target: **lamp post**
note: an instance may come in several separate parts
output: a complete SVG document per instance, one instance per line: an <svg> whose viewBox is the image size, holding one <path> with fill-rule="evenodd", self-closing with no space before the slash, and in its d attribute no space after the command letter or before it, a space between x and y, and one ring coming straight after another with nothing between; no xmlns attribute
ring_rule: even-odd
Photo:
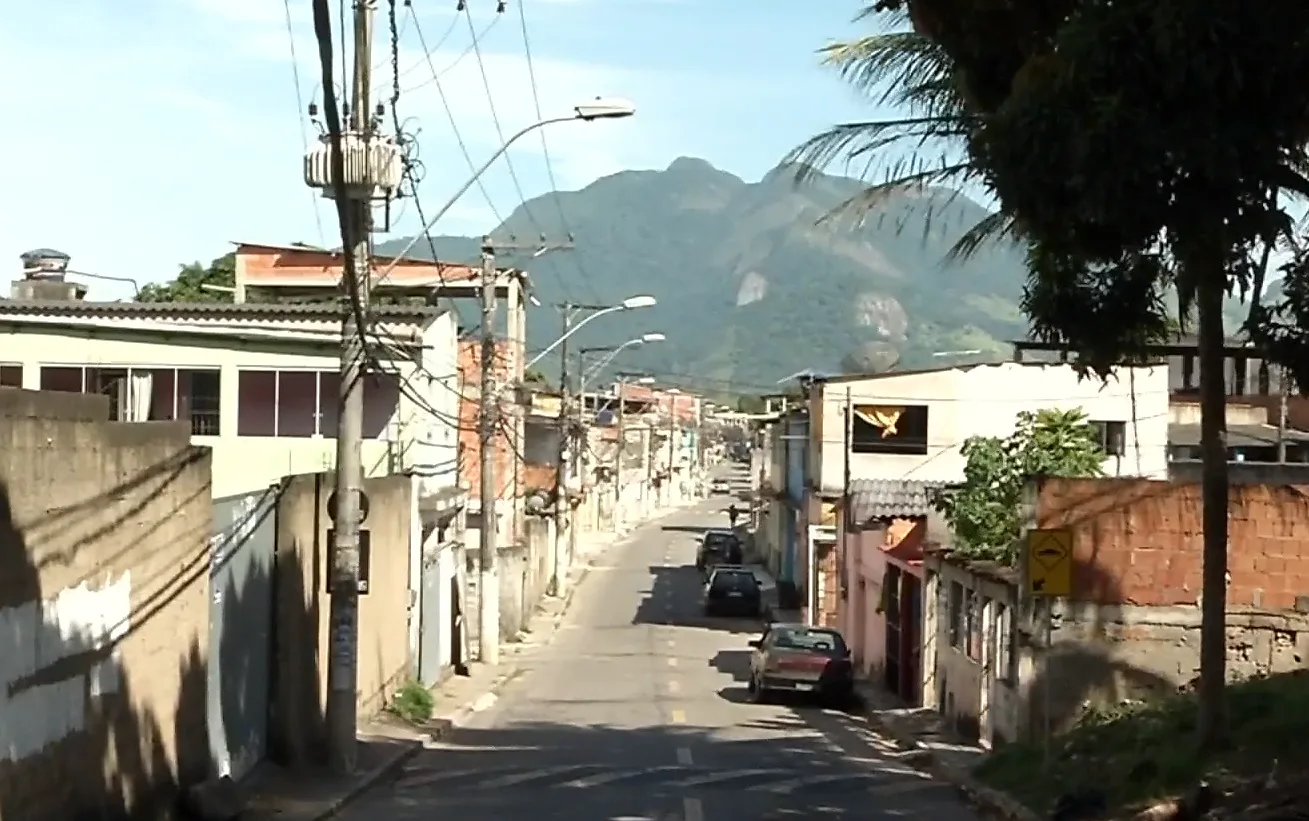
<svg viewBox="0 0 1309 821"><path fill-rule="evenodd" d="M591 305L570 303L559 307L565 310L565 328L563 333L524 366L525 370L531 368L560 346L566 343L567 339L587 324L601 316L622 311L654 306L658 301L651 295L637 295L628 298L615 305ZM574 325L571 320L571 312L593 311Z"/></svg>
<svg viewBox="0 0 1309 821"><path fill-rule="evenodd" d="M589 122L604 119L620 119L634 116L636 109L631 102L621 98L597 98L592 101L575 106L573 115L548 118L524 127L509 137L437 211L420 232L415 233L379 276L378 280L384 280L415 246L498 159L505 154L512 145L524 136L546 126L558 123L576 121Z"/></svg>
<svg viewBox="0 0 1309 821"><path fill-rule="evenodd" d="M607 353L607 355L592 367L585 370L579 384L579 393L585 390L586 385L608 365L613 361L616 356L624 350L654 342L664 341L666 337L663 333L652 332L636 338L631 339L617 346L605 346L582 348L579 352L579 371L584 357L588 354L597 353Z"/></svg>

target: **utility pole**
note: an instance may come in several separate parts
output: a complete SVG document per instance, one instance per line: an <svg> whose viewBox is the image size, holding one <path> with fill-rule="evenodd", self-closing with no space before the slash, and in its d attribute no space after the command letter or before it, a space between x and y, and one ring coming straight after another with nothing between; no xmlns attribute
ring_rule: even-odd
<svg viewBox="0 0 1309 821"><path fill-rule="evenodd" d="M675 441L679 430L677 426L677 399L679 394L670 394L668 446L669 446L667 492L666 503L671 507L673 503L673 480L677 448Z"/></svg>
<svg viewBox="0 0 1309 821"><path fill-rule="evenodd" d="M562 318L562 334L560 346L560 409L558 421L558 440L554 515L555 519L554 550L554 562L551 583L552 594L563 595L570 561L564 536L569 527L567 494L571 463L569 442L570 396L570 381L568 348L575 308L573 304L565 302L560 307Z"/></svg>
<svg viewBox="0 0 1309 821"><path fill-rule="evenodd" d="M618 406L617 419L618 444L614 476L615 499L612 517L614 532L620 530L621 520L625 512L622 502L623 471L625 462L626 440L625 410L625 375L619 373L616 390Z"/></svg>
<svg viewBox="0 0 1309 821"><path fill-rule="evenodd" d="M1290 377L1288 370L1283 366L1279 371L1279 402L1277 426L1277 447L1276 452L1278 464L1285 464L1287 457L1287 450L1286 431L1288 423L1288 393L1291 388L1289 383Z"/></svg>
<svg viewBox="0 0 1309 821"><path fill-rule="evenodd" d="M479 444L481 525L479 531L479 658L486 665L497 665L499 660L500 627L497 540L498 514L498 496L495 473L495 436L499 410L499 398L495 378L495 330L496 290L495 249L489 237L484 237L481 250L482 263L480 297L481 321Z"/></svg>
<svg viewBox="0 0 1309 821"><path fill-rule="evenodd" d="M363 376L366 353L367 313L369 309L371 208L372 187L358 184L371 180L372 169L364 169L365 180L346 179L342 134L332 134L331 177L340 217L345 258L343 280L346 297L343 309L339 422L335 473L334 532L330 577L329 685L326 701L328 764L340 774L352 774L357 764L357 663L362 481ZM375 0L356 0L353 26L354 60L349 129L353 142L367 144L372 136L370 95L372 26ZM339 123L334 100L329 118ZM322 11L315 3L316 30Z"/></svg>

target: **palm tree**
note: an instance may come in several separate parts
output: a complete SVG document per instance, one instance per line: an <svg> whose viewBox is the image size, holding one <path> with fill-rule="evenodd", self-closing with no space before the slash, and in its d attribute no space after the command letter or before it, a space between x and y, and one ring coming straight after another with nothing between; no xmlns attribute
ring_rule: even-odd
<svg viewBox="0 0 1309 821"><path fill-rule="evenodd" d="M972 119L951 59L941 46L914 30L907 10L894 12L891 29L850 40L836 41L819 50L823 64L836 70L842 79L877 105L890 105L907 113L902 118L841 123L819 133L788 153L783 162L794 166L796 181L802 183L834 164L862 166L861 179L877 174L877 163L885 153L908 147L908 156L881 167L881 181L869 182L867 187L832 210L824 219L861 218L896 192L936 186L956 192L982 181L962 145ZM989 240L1019 235L1012 217L1002 211L986 216L962 235L948 254L953 258L967 257ZM857 23L888 14L869 5L854 18Z"/></svg>

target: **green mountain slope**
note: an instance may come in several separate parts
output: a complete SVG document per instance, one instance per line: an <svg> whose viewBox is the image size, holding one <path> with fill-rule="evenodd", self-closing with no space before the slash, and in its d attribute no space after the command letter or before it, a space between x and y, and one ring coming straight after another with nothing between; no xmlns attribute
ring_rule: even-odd
<svg viewBox="0 0 1309 821"><path fill-rule="evenodd" d="M655 295L658 306L599 319L574 337L583 345L614 344L648 331L665 332L667 341L624 353L618 365L664 374L692 374L741 391L759 390L796 371L868 370L898 360L901 368L948 362L938 353L965 350L1008 351L1003 342L1026 334L1018 308L1024 269L1021 249L997 244L960 263L946 262L946 253L961 233L988 213L980 206L949 191L896 195L858 225L819 223L822 217L861 187L857 181L828 175L797 189L790 174L780 170L749 184L698 159L681 158L662 171L628 171L598 180L580 191L559 194L558 207L545 196L522 205L491 235L522 240L544 234L553 238L566 233L559 210L574 233L577 248L528 261L504 259L530 270L538 299L545 305L566 300L609 303L640 292ZM559 317L544 306L529 315L529 348L542 347L559 334ZM478 243L469 237L438 237L437 252L444 260L474 260ZM378 253L394 252L405 239L380 244Z"/></svg>

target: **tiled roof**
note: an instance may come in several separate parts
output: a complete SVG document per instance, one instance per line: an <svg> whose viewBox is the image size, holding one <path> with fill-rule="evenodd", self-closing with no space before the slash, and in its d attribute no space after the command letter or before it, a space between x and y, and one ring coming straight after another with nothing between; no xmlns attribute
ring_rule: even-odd
<svg viewBox="0 0 1309 821"><path fill-rule="evenodd" d="M74 300L26 300L0 299L0 316L49 316L99 318L112 317L154 319L235 319L252 318L333 319L339 317L341 309L336 301L312 303L182 303L100 302ZM445 313L446 308L431 306L377 305L370 310L378 319L422 319L435 317Z"/></svg>
<svg viewBox="0 0 1309 821"><path fill-rule="evenodd" d="M850 494L852 513L855 522L863 522L879 519L927 517L933 510L932 497L939 484L909 480L866 479L855 479L850 482Z"/></svg>

